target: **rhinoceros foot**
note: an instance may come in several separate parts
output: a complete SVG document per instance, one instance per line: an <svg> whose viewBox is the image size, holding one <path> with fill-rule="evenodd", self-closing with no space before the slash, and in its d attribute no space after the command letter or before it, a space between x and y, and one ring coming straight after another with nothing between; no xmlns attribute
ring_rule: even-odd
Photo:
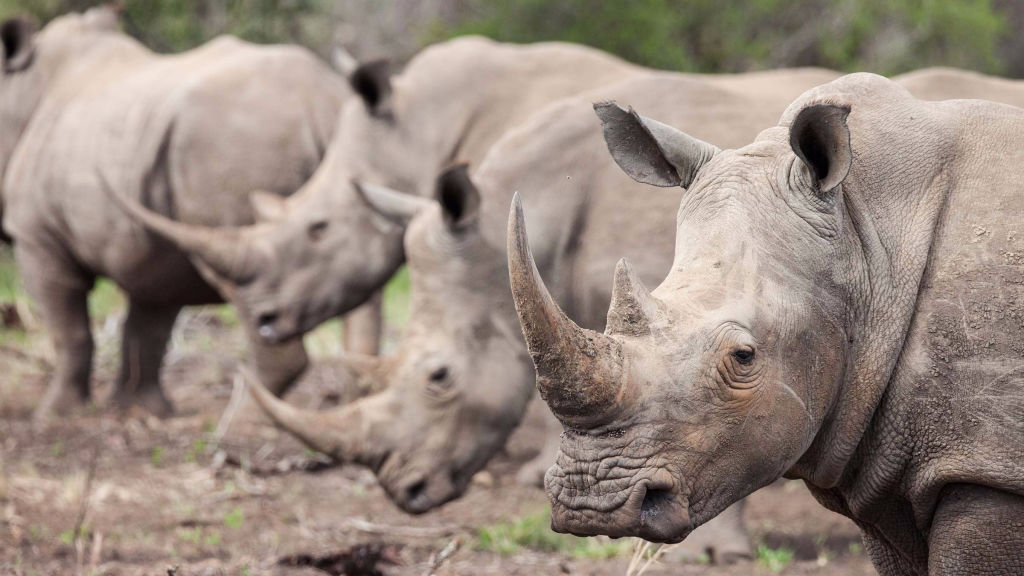
<svg viewBox="0 0 1024 576"><path fill-rule="evenodd" d="M129 392L116 392L113 400L120 410L127 411L134 407L138 407L159 418L168 418L174 414L173 405L160 388L156 386Z"/></svg>
<svg viewBox="0 0 1024 576"><path fill-rule="evenodd" d="M750 539L743 523L743 501L731 506L718 516L695 530L683 541L666 554L665 563L695 562L703 558L720 565L729 565L744 559L753 558L753 551Z"/></svg>
<svg viewBox="0 0 1024 576"><path fill-rule="evenodd" d="M55 383L49 386L41 401L34 411L33 420L39 423L43 423L55 417L69 415L79 409L84 408L88 400L88 396L81 391L72 387L62 386Z"/></svg>

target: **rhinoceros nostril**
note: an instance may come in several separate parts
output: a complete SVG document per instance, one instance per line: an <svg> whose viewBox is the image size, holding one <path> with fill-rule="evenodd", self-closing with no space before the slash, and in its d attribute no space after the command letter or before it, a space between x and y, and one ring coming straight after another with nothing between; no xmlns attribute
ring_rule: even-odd
<svg viewBox="0 0 1024 576"><path fill-rule="evenodd" d="M417 508L420 503L421 505L426 498L427 480L419 480L406 488L405 495L405 502L411 506L409 507Z"/></svg>
<svg viewBox="0 0 1024 576"><path fill-rule="evenodd" d="M277 321L279 316L276 312L265 312L258 315L256 322L259 335L264 338L272 338L275 333L274 325Z"/></svg>
<svg viewBox="0 0 1024 576"><path fill-rule="evenodd" d="M667 490L657 489L648 489L645 494L641 507L641 525L648 525L664 513L668 512L670 503L673 497L671 492Z"/></svg>

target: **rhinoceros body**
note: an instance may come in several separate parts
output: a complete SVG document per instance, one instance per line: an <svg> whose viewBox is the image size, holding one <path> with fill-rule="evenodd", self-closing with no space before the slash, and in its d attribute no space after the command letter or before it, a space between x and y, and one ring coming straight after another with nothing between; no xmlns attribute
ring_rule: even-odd
<svg viewBox="0 0 1024 576"><path fill-rule="evenodd" d="M536 367L541 394L567 428L556 463L545 478L556 529L583 534L640 535L648 539L678 541L737 500L783 475L803 479L822 504L853 519L861 528L873 562L882 574L1011 574L1024 570L1024 350L1024 327L1018 314L1024 270L1018 228L1024 209L1024 109L975 100L921 102L891 80L857 73L806 92L787 109L778 127L764 131L752 144L725 151L613 104L598 108L613 157L630 176L655 185L687 187L678 211L674 261L664 281L650 292L627 262L618 266L604 335L579 327L557 308L533 267L520 208L510 221L509 254L516 304ZM614 463L595 466L609 452L617 455Z"/></svg>
<svg viewBox="0 0 1024 576"><path fill-rule="evenodd" d="M254 220L248 194L257 189L284 196L298 189L315 171L330 140L347 87L344 80L303 48L280 46L257 47L226 36L178 56L157 56L117 30L116 17L102 9L60 17L20 46L32 52L29 64L21 70L5 70L0 85L4 131L17 136L5 142L2 192L4 229L15 240L15 254L27 289L40 306L58 355L55 379L37 414L69 408L87 399L92 346L85 301L96 276L108 276L127 292L130 304L123 342L123 368L118 380L118 399L139 402L159 414L171 409L158 387L158 369L174 319L181 306L222 301L219 295L176 247L145 231L111 200L102 186L104 180L124 197L182 221L210 225L240 225ZM253 339L268 379L291 378L304 367L305 359L286 354L291 363L276 363L277 353Z"/></svg>

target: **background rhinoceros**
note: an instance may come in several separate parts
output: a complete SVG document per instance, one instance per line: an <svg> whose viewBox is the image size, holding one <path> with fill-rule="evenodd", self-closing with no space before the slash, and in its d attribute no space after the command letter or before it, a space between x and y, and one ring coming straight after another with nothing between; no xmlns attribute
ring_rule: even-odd
<svg viewBox="0 0 1024 576"><path fill-rule="evenodd" d="M116 400L125 405L137 403L159 415L169 414L172 407L159 388L158 371L172 326L181 306L221 301L218 292L198 274L182 251L139 226L104 194L101 183L105 178L121 196L182 221L211 226L244 224L254 219L247 194L262 189L261 198L290 194L315 171L330 140L342 101L348 92L344 80L306 50L288 46L257 47L226 36L181 55L158 56L118 30L116 13L101 7L82 14L69 14L53 21L36 34L27 21L11 20L2 24L4 57L0 89L0 158L4 231L14 239L16 259L27 289L39 305L56 349L56 374L36 414L61 413L88 400L93 345L85 299L97 275L112 278L129 296L130 308L124 328L121 371L117 381ZM252 337L255 366L271 385L292 380L307 364L299 345L274 347ZM239 276L251 271L256 261L239 262L223 254L204 261L211 271L229 268Z"/></svg>
<svg viewBox="0 0 1024 576"><path fill-rule="evenodd" d="M274 221L240 229L208 229L179 226L140 214L140 219L200 260L260 251L266 263L256 271L239 275L223 268L219 280L248 315L246 321L270 343L294 339L326 320L359 306L375 295L404 261L401 226L375 217L356 192L354 182L361 181L394 188L410 194L429 197L439 171L455 162L479 163L493 141L549 102L619 80L644 70L597 50L564 43L525 45L502 44L480 37L465 37L432 46L416 56L398 76L390 77L386 62L378 61L351 67L350 81L362 98L353 98L342 110L339 127L322 166L298 194L276 207ZM349 338L350 351L376 353L379 341L380 299L376 296L369 312L363 316L364 331L348 331L364 337L357 342Z"/></svg>
<svg viewBox="0 0 1024 576"><path fill-rule="evenodd" d="M1018 230L1024 208L1024 109L975 100L924 103L890 80L870 74L853 74L807 92L789 107L778 125L739 150L724 150L611 103L599 107L610 151L624 171L641 182L687 188L680 206L674 259L666 279L651 293L625 260L618 265L605 334L579 327L552 301L530 254L521 205L515 204L509 225L509 262L516 305L536 368L541 394L567 428L557 462L545 479L555 529L581 534L637 535L653 541L678 541L736 501L783 476L803 479L821 504L856 520L874 564L882 574L1010 574L1024 570L1024 419L1024 327L1016 310L1024 296Z"/></svg>

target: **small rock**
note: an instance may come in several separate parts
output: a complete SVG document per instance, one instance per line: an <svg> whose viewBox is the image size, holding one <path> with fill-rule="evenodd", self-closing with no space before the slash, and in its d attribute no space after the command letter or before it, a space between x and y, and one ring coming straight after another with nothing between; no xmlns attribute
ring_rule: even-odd
<svg viewBox="0 0 1024 576"><path fill-rule="evenodd" d="M474 475L472 479L472 484L485 488L490 488L494 486L495 481L493 475L485 470Z"/></svg>

